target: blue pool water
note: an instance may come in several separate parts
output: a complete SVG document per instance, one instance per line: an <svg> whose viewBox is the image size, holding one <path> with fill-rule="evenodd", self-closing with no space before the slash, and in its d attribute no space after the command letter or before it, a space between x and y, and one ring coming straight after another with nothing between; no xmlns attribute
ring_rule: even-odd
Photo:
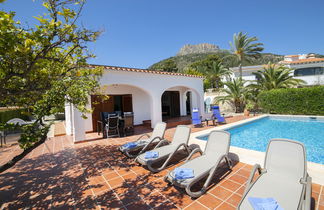
<svg viewBox="0 0 324 210"><path fill-rule="evenodd" d="M308 118L278 117L266 117L247 124L227 130L227 131L231 133L231 145L239 147L258 151L265 152L270 139L275 138L286 138L302 142L305 145L307 154L307 160L316 163L324 164L324 120L316 120ZM208 136L202 136L198 139L207 140Z"/></svg>

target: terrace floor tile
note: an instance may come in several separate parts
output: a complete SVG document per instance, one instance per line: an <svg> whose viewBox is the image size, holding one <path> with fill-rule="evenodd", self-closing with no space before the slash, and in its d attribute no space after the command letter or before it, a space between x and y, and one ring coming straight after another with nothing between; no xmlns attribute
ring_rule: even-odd
<svg viewBox="0 0 324 210"><path fill-rule="evenodd" d="M96 133L85 134L88 138L93 140L74 144L71 136L60 136L49 139L16 164L16 165L0 174L0 209L29 209L33 208L48 209L52 208L73 209L203 209L235 209L244 193L246 182L253 166L239 162L235 163L231 171L225 166L217 172L207 192L196 200L189 197L183 189L169 185L162 179L166 174L183 163L173 163L167 169L155 174L136 164L117 150L117 145L136 140L141 133L153 131L144 127L135 127L135 135L126 137L103 139ZM313 183L312 187L313 209L324 209L324 187ZM15 153L14 147L0 148L1 161L6 159ZM176 128L168 128L165 137L171 141ZM191 126L193 132L214 127L212 126L198 128ZM232 118L227 122L233 122L245 118L241 116Z"/></svg>

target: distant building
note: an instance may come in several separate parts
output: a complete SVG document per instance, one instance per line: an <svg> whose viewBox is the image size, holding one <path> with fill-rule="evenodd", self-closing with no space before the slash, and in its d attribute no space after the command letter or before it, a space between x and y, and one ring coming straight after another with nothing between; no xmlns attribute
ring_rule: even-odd
<svg viewBox="0 0 324 210"><path fill-rule="evenodd" d="M324 58L315 58L314 54L303 54L301 55L286 55L283 61L280 61L279 64L282 64L290 68L294 69L294 77L300 79L304 80L307 84L305 85L324 85ZM265 65L258 65L256 66L246 66L242 67L242 78L245 80L249 80L251 81L256 80L255 75L251 74L260 70L262 71ZM239 68L237 67L232 68L234 73L233 77L239 77Z"/></svg>

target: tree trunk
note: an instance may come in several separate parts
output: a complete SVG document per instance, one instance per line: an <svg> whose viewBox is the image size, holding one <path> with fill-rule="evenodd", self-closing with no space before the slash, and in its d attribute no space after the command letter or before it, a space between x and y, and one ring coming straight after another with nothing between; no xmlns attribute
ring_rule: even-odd
<svg viewBox="0 0 324 210"><path fill-rule="evenodd" d="M240 61L239 68L239 77L242 81L242 63Z"/></svg>
<svg viewBox="0 0 324 210"><path fill-rule="evenodd" d="M219 80L217 78L215 82L216 82L216 88L219 89Z"/></svg>

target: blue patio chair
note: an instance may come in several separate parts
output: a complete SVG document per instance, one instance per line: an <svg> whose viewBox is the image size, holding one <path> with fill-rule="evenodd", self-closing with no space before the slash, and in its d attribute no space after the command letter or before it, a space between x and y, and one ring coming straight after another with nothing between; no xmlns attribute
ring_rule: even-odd
<svg viewBox="0 0 324 210"><path fill-rule="evenodd" d="M213 118L218 120L216 121L219 123L226 123L225 118L222 116L221 115L220 111L219 106L214 106L212 107L213 113Z"/></svg>
<svg viewBox="0 0 324 210"><path fill-rule="evenodd" d="M200 116L198 108L194 108L192 111L192 124L195 126L200 125L200 126L202 125L201 116Z"/></svg>

